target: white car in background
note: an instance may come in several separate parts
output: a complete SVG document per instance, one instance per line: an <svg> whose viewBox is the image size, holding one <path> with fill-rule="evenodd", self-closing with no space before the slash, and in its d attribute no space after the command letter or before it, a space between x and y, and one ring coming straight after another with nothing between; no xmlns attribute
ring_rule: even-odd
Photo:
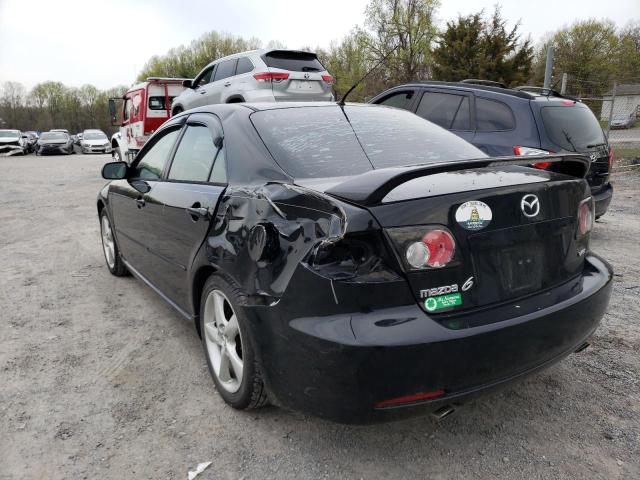
<svg viewBox="0 0 640 480"><path fill-rule="evenodd" d="M83 154L92 153L111 153L112 149L111 144L106 134L100 130L92 129L87 129L82 134L82 139L80 142L80 146Z"/></svg>
<svg viewBox="0 0 640 480"><path fill-rule="evenodd" d="M0 156L23 155L27 152L27 146L20 130L0 130Z"/></svg>
<svg viewBox="0 0 640 480"><path fill-rule="evenodd" d="M199 106L223 103L252 102L279 102L330 101L334 100L332 87L334 80L313 52L286 50L256 50L236 54L221 58L209 64L192 80L185 80L182 85L187 89L174 99L172 106L172 115Z"/></svg>

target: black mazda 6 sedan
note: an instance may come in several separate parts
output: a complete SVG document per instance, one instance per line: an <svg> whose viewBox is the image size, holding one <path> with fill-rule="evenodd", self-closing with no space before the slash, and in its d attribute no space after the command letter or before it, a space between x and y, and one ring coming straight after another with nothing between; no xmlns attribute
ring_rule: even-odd
<svg viewBox="0 0 640 480"><path fill-rule="evenodd" d="M584 347L601 320L610 299L612 268L588 249L595 208L585 176L589 160L576 155L544 156L554 166L546 171L527 167L532 159L490 158L459 137L407 111L373 105L311 103L303 104L233 104L208 106L184 112L168 120L149 140L132 163L108 163L102 173L110 181L97 198L105 258L112 275L133 273L196 326L217 391L230 406L240 409L258 407L268 402L343 423L366 423L428 412L448 412L465 398L539 370Z"/></svg>

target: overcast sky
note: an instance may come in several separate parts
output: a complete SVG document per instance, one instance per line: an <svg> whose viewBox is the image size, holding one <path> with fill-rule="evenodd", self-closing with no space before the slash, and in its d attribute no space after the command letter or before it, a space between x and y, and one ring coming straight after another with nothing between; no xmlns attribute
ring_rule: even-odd
<svg viewBox="0 0 640 480"><path fill-rule="evenodd" d="M29 88L41 81L54 80L73 86L90 83L104 89L121 84L130 85L149 57L190 41L211 30L223 31L249 38L254 36L265 42L278 39L292 49L307 45L327 47L332 40L338 40L354 26L363 23L366 0L323 0L318 2L279 0L137 0L133 1L115 0L0 0L0 82L10 80L22 82ZM621 27L631 20L640 20L640 0L539 0L535 1L501 0L503 16L512 24L520 20L523 35L530 35L535 42L545 34L579 19L594 18L610 18ZM444 0L437 15L441 25L460 14L472 13L482 8L491 11L497 0Z"/></svg>

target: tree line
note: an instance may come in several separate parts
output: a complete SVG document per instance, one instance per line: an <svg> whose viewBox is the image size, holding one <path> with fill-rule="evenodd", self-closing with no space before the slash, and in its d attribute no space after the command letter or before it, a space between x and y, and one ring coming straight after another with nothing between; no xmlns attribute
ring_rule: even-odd
<svg viewBox="0 0 640 480"><path fill-rule="evenodd" d="M71 133L81 132L85 129L97 128L109 133L115 131L110 124L108 108L108 98L113 97L121 97L128 87L121 86L106 90L100 90L92 85L85 85L79 88L68 87L60 82L47 81L36 85L28 92L22 84L15 82L5 82L0 88L0 128L13 128L23 130L47 131L54 128L66 128Z"/></svg>
<svg viewBox="0 0 640 480"><path fill-rule="evenodd" d="M350 95L350 101L363 101L392 86L409 81L434 80L456 81L467 78L476 78L500 82L508 86L527 84L542 86L546 52L549 45L555 48L553 86L559 89L562 73L569 73L569 93L580 96L604 95L616 78L619 83L640 83L640 21L632 22L620 29L610 20L591 20L579 21L539 40L535 46L531 38L522 36L520 23L510 25L502 16L499 5L491 12L480 11L448 21L443 28L439 28L436 19L440 4L439 0L371 0L366 8L362 25L357 26L340 40L332 42L328 48L295 47L316 52L322 62L335 79L334 90L339 97L376 65L381 64ZM126 89L123 85L103 92L88 84L79 88L68 87L58 82L45 82L37 85L28 93L20 83L6 82L0 90L0 118L11 128L43 130L61 128L77 131L87 128L98 128L110 133L107 98L121 96ZM246 39L226 33L212 31L185 45L170 50L165 55L150 57L138 77L138 81L153 76L193 78L206 64L222 56L263 47L262 42L256 38ZM266 48L287 48L279 42L271 41Z"/></svg>

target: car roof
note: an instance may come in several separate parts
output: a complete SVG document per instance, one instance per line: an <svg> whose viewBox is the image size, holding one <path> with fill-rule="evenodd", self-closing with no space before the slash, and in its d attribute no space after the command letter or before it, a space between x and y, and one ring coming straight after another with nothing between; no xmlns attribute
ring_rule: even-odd
<svg viewBox="0 0 640 480"><path fill-rule="evenodd" d="M288 52L297 53L312 54L317 56L316 52L307 51L303 50L283 49L275 48L271 48L267 49L259 49L241 52L233 54L218 58L210 62L204 67L199 72L209 67L222 61L251 55L255 55L260 56L273 52Z"/></svg>

